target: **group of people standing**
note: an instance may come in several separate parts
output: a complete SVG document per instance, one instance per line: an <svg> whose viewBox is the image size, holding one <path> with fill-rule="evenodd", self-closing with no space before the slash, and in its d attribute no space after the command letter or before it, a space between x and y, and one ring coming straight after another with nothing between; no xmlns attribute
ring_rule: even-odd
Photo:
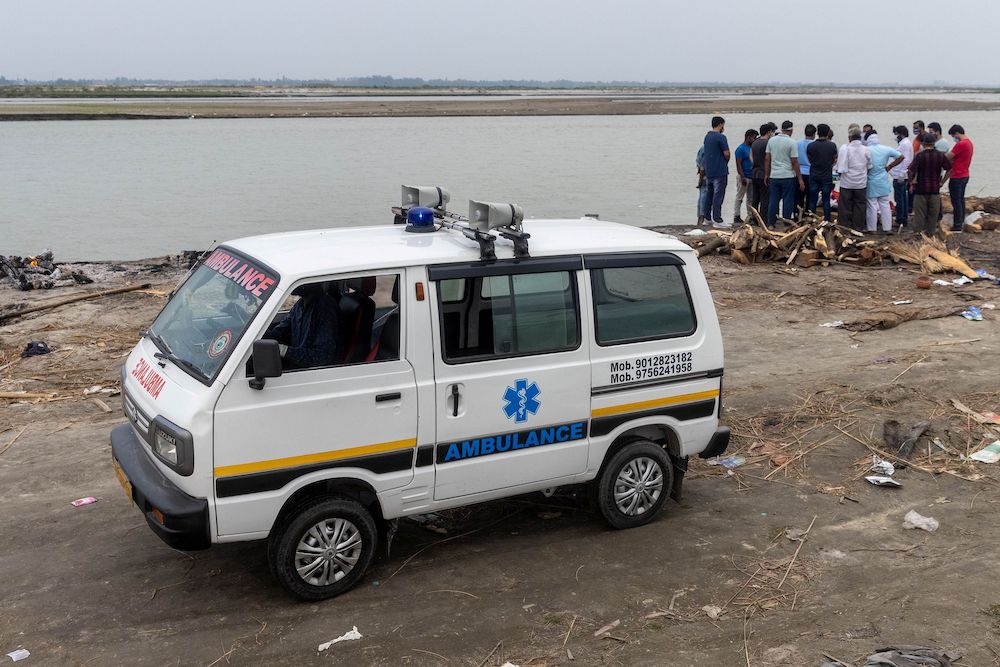
<svg viewBox="0 0 1000 667"><path fill-rule="evenodd" d="M730 153L723 117L715 116L695 159L698 172L698 225L707 222L724 229L743 222L741 212L745 203L749 219L753 207L771 228L776 226L779 210L784 219L796 219L799 207L814 213L821 204L825 220L831 220L833 206L837 206L839 223L860 231L875 232L891 233L894 227L890 200L895 202L895 218L900 232L907 227L912 211L914 232L940 236L941 205L940 190L950 180L949 191L954 212L951 231L962 231L965 215L965 194L974 147L961 125L952 125L948 133L953 141L946 139L939 123L913 122L913 139L905 125L892 127L895 141L883 146L873 126L852 124L847 128L848 142L838 148L833 141L834 134L828 124L807 124L804 129L805 139L793 140L794 124L786 119L779 128L772 122L745 131L744 140L735 150L737 189L733 222L723 220L722 207L728 182ZM839 179L839 192L834 193L834 181Z"/></svg>

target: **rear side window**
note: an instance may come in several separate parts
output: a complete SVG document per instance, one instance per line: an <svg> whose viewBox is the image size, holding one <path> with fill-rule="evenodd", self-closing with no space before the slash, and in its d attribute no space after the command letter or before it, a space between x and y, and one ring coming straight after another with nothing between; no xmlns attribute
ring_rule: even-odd
<svg viewBox="0 0 1000 667"><path fill-rule="evenodd" d="M577 349L580 344L579 312L575 275L567 271L558 271L440 280L437 286L445 362L458 362L556 352ZM469 284L470 289L454 284L460 281ZM453 299L458 293L464 295L462 300Z"/></svg>
<svg viewBox="0 0 1000 667"><path fill-rule="evenodd" d="M593 269L592 276L594 297L596 338L599 345L612 345L689 335L695 332L696 320L681 265L654 265Z"/></svg>

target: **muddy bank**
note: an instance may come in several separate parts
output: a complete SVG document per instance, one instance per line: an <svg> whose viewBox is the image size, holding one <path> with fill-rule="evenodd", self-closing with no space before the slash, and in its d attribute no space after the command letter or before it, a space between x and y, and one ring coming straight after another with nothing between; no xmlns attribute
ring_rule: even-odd
<svg viewBox="0 0 1000 667"><path fill-rule="evenodd" d="M33 120L180 118L397 117L620 115L686 114L875 112L880 111L963 111L997 109L997 103L965 100L867 96L778 98L759 96L677 99L623 95L587 97L521 97L513 99L469 99L459 96L449 99L394 99L350 100L298 98L206 99L195 101L184 99L157 99L123 102L107 101L83 104L70 100L60 103L11 102L0 106L0 121Z"/></svg>
<svg viewBox="0 0 1000 667"><path fill-rule="evenodd" d="M723 255L703 258L726 341L725 419L736 435L730 453L746 460L731 470L694 461L682 500L642 530L609 531L576 489L561 489L554 498L531 495L449 512L431 529L409 520L357 590L321 605L291 601L269 577L262 543L231 544L192 554L173 552L153 536L119 487L109 463L108 431L124 420L114 393L123 359L185 269L180 265L144 273L139 262L121 281L117 271L91 285L24 292L0 288L0 309L144 281L152 288L72 304L0 323L0 392L29 392L39 397L0 400L0 501L3 505L4 578L0 583L0 649L30 649L32 664L231 664L500 665L631 665L797 667L822 664L824 653L856 666L878 648L895 643L931 645L965 654L959 665L991 665L1000 646L1000 591L990 583L1000 543L1000 466L962 460L1000 432L957 408L952 399L977 415L1000 411L996 368L1000 345L1000 311L985 309L978 323L954 315L905 321L890 329L855 332L820 325L913 308L932 310L1000 302L1000 287L984 283L917 290L914 267L739 265ZM894 474L903 488L878 488L865 481L873 451L889 453L881 434L887 421L932 423L905 466ZM1000 233L959 239L974 267L999 267ZM903 529L903 516L912 509L941 523L934 533ZM50 342L51 354L21 359L17 353L32 338ZM316 647L354 627L364 636L317 654ZM87 495L99 502L75 509L69 502Z"/></svg>

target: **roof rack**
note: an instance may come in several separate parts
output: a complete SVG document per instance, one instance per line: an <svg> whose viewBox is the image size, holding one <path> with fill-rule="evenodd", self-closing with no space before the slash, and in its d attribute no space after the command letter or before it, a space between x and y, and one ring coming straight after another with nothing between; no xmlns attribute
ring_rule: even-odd
<svg viewBox="0 0 1000 667"><path fill-rule="evenodd" d="M469 201L469 217L445 210L451 193L437 186L404 186L402 188L402 206L392 208L394 215L394 224L407 224L407 231L422 232L433 231L433 221L443 228L459 232L467 238L476 241L480 249L480 260L493 262L497 259L495 248L496 237L489 232L496 230L500 237L512 242L516 259L530 257L528 242L530 235L522 230L523 210L517 204L507 203Z"/></svg>

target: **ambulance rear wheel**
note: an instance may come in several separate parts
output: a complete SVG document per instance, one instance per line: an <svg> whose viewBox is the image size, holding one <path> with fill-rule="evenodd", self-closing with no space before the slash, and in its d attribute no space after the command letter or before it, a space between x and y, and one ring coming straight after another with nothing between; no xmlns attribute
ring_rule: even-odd
<svg viewBox="0 0 1000 667"><path fill-rule="evenodd" d="M640 440L631 443L615 453L605 466L598 481L597 496L598 508L605 519L613 528L622 529L640 526L652 520L662 507L671 491L673 470L668 454L659 446L647 440Z"/></svg>
<svg viewBox="0 0 1000 667"><path fill-rule="evenodd" d="M283 587L300 598L313 601L334 597L349 590L362 578L374 555L377 541L376 524L370 512L357 502L340 498L322 498L302 506L271 536L268 546L268 556L273 574Z"/></svg>

